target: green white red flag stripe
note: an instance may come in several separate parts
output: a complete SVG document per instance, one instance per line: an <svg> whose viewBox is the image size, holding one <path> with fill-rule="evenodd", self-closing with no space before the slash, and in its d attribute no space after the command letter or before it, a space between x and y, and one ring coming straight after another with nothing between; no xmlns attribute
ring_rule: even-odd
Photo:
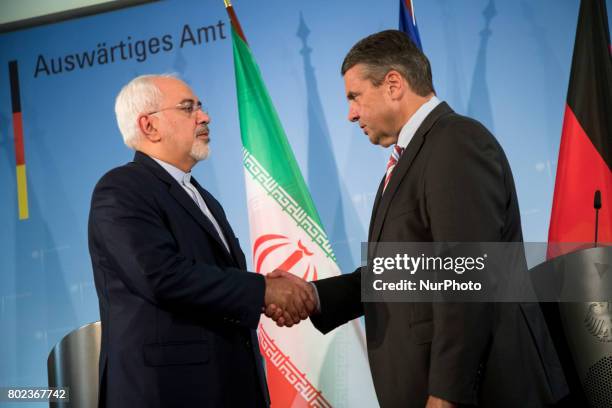
<svg viewBox="0 0 612 408"><path fill-rule="evenodd" d="M231 20L234 63L243 153L243 159L254 267L257 273L265 274L280 267L298 276L311 281L340 274L331 246L259 70L231 4L226 0L226 7ZM378 406L371 380L362 331L357 321L350 322L325 336L318 332L308 320L289 329L279 328L269 319L263 318L259 328L260 347L266 362L269 385L273 407Z"/></svg>

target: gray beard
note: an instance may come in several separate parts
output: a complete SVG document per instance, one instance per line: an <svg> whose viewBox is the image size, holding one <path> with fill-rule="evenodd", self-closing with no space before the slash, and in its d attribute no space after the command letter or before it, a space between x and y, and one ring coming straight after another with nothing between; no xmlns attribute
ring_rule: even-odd
<svg viewBox="0 0 612 408"><path fill-rule="evenodd" d="M209 155L210 151L209 144L199 141L195 141L190 151L190 155L193 159L197 161L201 161L207 159Z"/></svg>

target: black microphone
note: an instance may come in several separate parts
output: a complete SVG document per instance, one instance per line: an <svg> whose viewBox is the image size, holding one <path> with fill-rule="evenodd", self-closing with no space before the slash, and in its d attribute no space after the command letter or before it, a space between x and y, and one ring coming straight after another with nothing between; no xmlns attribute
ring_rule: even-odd
<svg viewBox="0 0 612 408"><path fill-rule="evenodd" d="M598 215L602 205L601 202L601 194L600 190L596 190L594 196L594 208L596 212L595 227L595 237L594 244L595 242L595 247L597 247L598 237Z"/></svg>

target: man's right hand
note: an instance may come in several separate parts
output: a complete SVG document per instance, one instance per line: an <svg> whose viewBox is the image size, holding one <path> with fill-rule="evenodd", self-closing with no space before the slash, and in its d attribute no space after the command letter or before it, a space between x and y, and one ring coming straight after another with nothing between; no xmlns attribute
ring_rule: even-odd
<svg viewBox="0 0 612 408"><path fill-rule="evenodd" d="M316 302L314 290L309 283L287 272L279 270L276 270L266 275L265 306L265 311L267 316L273 318L278 324L290 327L294 324L298 324L302 320L307 318L314 310L316 306Z"/></svg>

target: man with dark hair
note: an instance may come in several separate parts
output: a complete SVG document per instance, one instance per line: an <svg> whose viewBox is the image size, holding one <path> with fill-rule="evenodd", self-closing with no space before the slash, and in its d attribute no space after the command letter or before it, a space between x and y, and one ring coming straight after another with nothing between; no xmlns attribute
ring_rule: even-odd
<svg viewBox="0 0 612 408"><path fill-rule="evenodd" d="M494 137L477 121L457 114L434 94L429 61L403 32L388 30L366 37L352 48L341 65L349 107L348 120L358 123L373 144L394 148L377 193L370 223L368 242L522 242L522 236L518 203L510 167L502 149ZM310 317L319 330L325 333L364 314L371 371L381 407L443 407L466 406L505 407L539 407L555 403L567 393L565 380L538 304L481 303L361 303L361 270L351 273L314 282L320 299L318 313Z"/></svg>
<svg viewBox="0 0 612 408"><path fill-rule="evenodd" d="M358 64L362 64L364 71L364 79L368 79L376 87L382 85L388 72L393 69L402 75L408 82L413 92L420 96L426 97L434 93L430 63L425 55L410 40L406 41L406 35L399 31L389 30L366 38L357 43L349 52L342 63L341 72L343 76L353 67Z"/></svg>

